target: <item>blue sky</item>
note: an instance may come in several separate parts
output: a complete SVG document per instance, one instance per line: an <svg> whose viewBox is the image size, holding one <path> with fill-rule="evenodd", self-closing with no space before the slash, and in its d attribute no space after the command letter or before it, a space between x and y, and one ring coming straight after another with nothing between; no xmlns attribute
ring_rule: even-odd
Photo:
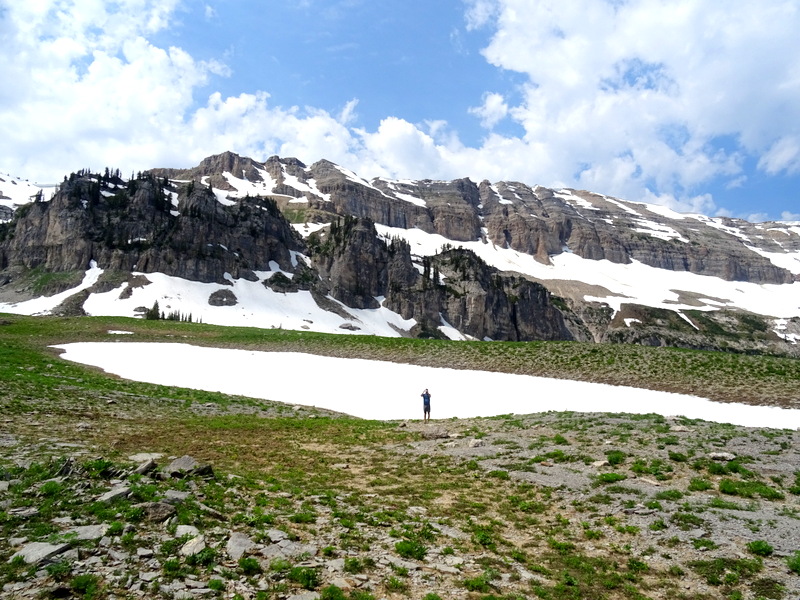
<svg viewBox="0 0 800 600"><path fill-rule="evenodd" d="M59 180L72 170L110 166L128 172L159 166L192 166L208 155L229 150L263 161L271 155L294 156L309 164L325 157L366 177L516 180L532 185L577 187L630 200L665 204L677 210L758 220L800 220L800 7L796 0L705 2L697 0L457 0L389 2L384 0L115 0L39 0L32 2L0 1L0 78L7 83L0 91L0 171L39 181Z"/></svg>

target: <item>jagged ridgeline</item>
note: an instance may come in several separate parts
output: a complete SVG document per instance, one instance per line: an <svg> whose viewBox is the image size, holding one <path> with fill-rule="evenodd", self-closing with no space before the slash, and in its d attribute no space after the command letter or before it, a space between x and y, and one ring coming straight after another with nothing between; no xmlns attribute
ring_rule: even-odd
<svg viewBox="0 0 800 600"><path fill-rule="evenodd" d="M118 169L95 173L84 170L67 176L48 200L41 193L0 226L0 302L40 294L50 294L76 286L93 260L103 271L98 282L58 308L61 312L82 313L84 301L92 294L119 289L122 301L159 274L217 286L206 297L212 307L242 307L241 281L257 283L265 295L259 302L311 302L317 312L336 315L340 329L369 334L363 311L392 311L394 333L425 337L461 336L481 340L576 340L797 354L792 335L800 335L798 314L753 312L726 298L688 288L675 289L675 310L666 303L647 305L628 292L613 291L566 273L563 278L537 277L531 265L551 267L568 254L599 269L612 265L640 264L667 274L681 272L721 281L791 288L796 275L769 257L800 252L800 232L783 224L754 224L733 220L681 215L588 192L550 189L511 182L364 179L324 159L308 167L296 159L273 157L262 163L229 152L208 158L190 170L157 169L123 178ZM187 321L193 311L173 302L162 311L169 317ZM152 312L152 298L136 312L143 317ZM485 263L488 250L507 262ZM307 318L304 327L314 329L314 317Z"/></svg>

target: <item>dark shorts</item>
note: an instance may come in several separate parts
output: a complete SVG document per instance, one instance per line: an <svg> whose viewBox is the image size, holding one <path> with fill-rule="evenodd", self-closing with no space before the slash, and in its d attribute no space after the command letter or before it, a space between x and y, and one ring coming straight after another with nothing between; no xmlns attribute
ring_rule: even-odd
<svg viewBox="0 0 800 600"><path fill-rule="evenodd" d="M429 413L430 411L430 403L426 402L423 403L423 408L425 413Z"/></svg>

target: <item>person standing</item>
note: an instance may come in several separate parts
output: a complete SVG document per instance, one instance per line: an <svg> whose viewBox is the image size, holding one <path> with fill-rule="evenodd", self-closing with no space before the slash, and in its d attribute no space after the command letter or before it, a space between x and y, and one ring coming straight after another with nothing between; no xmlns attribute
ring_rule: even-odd
<svg viewBox="0 0 800 600"><path fill-rule="evenodd" d="M424 419L426 422L430 420L430 405L431 395L427 389L427 387L421 395L423 399L423 403Z"/></svg>

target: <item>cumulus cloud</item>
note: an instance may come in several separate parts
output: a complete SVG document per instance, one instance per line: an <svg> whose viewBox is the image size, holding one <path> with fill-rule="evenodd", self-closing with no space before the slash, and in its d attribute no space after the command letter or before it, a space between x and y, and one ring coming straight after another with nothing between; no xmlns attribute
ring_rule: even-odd
<svg viewBox="0 0 800 600"><path fill-rule="evenodd" d="M174 24L181 0L40 0L8 3L0 14L5 46L0 53L0 79L14 84L0 87L0 133L8 150L0 156L4 168L23 176L56 178L77 167L121 166L135 170L158 166L189 166L211 153L231 150L262 159L274 153L309 161L327 157L365 176L489 178L584 188L631 199L663 203L679 210L724 214L702 187L715 180L733 188L747 181L743 168L748 159L767 175L800 174L800 6L792 0L699 3L692 0L606 2L594 0L463 0L466 35L486 35L482 58L503 73L515 72L514 84L474 99L469 113L488 131L478 144L464 145L448 122L411 122L400 115L386 115L374 130L359 127L356 98L330 113L313 106L272 106L269 90L246 89L227 96L206 87L232 70L220 61L200 61L182 48L158 45L155 35ZM501 122L518 128L515 135L494 131ZM200 3L206 19L215 16L211 3Z"/></svg>
<svg viewBox="0 0 800 600"><path fill-rule="evenodd" d="M502 94L488 92L484 94L482 106L470 108L469 112L479 117L481 121L481 125L488 129L492 128L508 114L508 107Z"/></svg>

